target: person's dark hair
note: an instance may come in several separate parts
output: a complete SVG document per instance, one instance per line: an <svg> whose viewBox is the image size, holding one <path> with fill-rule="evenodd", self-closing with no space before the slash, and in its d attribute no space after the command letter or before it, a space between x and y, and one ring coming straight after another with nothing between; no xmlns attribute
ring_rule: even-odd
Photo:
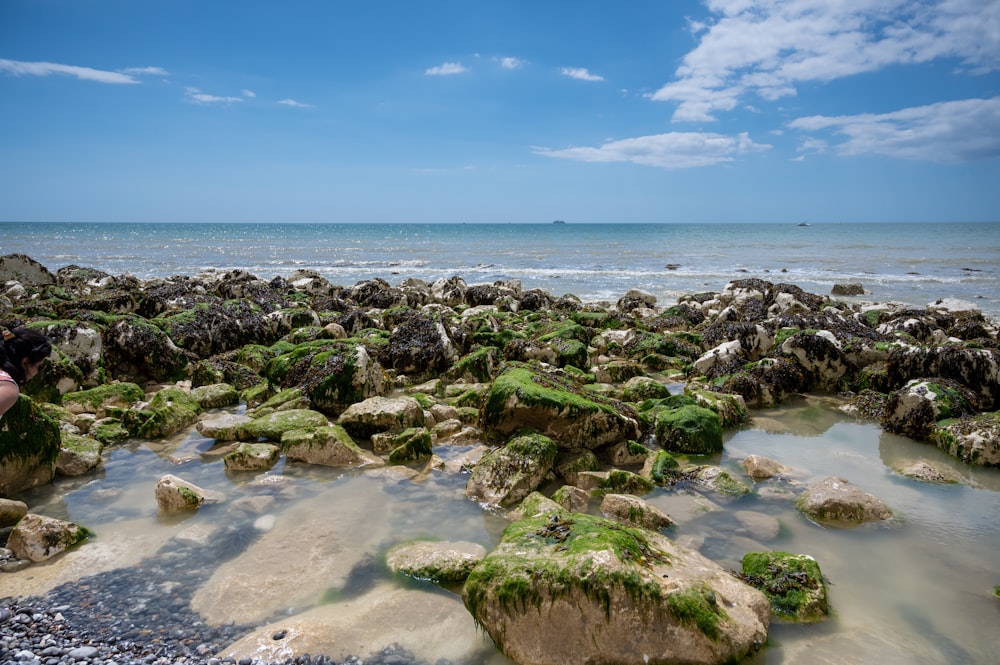
<svg viewBox="0 0 1000 665"><path fill-rule="evenodd" d="M52 348L50 341L42 334L36 331L22 327L10 331L2 329L2 341L0 341L0 368L8 373L19 385L23 385L26 379L22 362L26 357L31 365L46 359L51 354Z"/></svg>

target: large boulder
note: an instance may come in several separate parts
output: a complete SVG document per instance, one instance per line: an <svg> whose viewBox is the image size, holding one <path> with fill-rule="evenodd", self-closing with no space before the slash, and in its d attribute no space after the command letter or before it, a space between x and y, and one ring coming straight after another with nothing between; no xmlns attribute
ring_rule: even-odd
<svg viewBox="0 0 1000 665"><path fill-rule="evenodd" d="M325 427L330 424L326 416L320 412L307 409L290 409L274 412L251 420L238 426L237 439L244 440L252 440L263 439L274 442L281 442L285 433L295 430L312 429Z"/></svg>
<svg viewBox="0 0 1000 665"><path fill-rule="evenodd" d="M74 523L36 514L28 514L19 521L9 536L7 546L17 558L38 562L46 560L66 550L87 538L90 533L86 528Z"/></svg>
<svg viewBox="0 0 1000 665"><path fill-rule="evenodd" d="M504 437L526 428L535 430L554 440L561 450L578 451L584 449L593 449L619 441L638 440L640 432L635 413L630 407L604 399L595 394L583 394L568 381L521 365L511 365L493 381L480 413L480 428L489 435Z"/></svg>
<svg viewBox="0 0 1000 665"><path fill-rule="evenodd" d="M969 389L955 382L944 379L916 379L891 394L886 401L881 419L882 427L888 431L917 439L928 439L933 432L937 422L972 413L975 396Z"/></svg>
<svg viewBox="0 0 1000 665"><path fill-rule="evenodd" d="M822 330L814 333L803 331L793 335L784 341L781 347L782 353L795 358L806 374L812 387L824 391L834 391L845 377L854 370L841 350L840 345L833 333Z"/></svg>
<svg viewBox="0 0 1000 665"><path fill-rule="evenodd" d="M0 284L9 281L16 281L23 285L36 286L52 285L56 282L55 276L44 266L28 256L21 254L9 254L0 257Z"/></svg>
<svg viewBox="0 0 1000 665"><path fill-rule="evenodd" d="M537 488L552 469L558 450L554 442L547 437L534 433L526 433L511 439L505 446L485 454L474 468L466 487L466 495L483 503L505 506L510 506L519 502Z"/></svg>
<svg viewBox="0 0 1000 665"><path fill-rule="evenodd" d="M656 418L655 430L658 443L665 449L671 452L702 455L722 452L723 444L721 420L716 412L696 405L687 405L682 407L661 411Z"/></svg>
<svg viewBox="0 0 1000 665"><path fill-rule="evenodd" d="M378 396L374 396L352 405L342 412L336 422L356 438L365 439L378 432L390 432L397 433L411 427L422 426L424 422L423 409L415 398L407 396L393 398Z"/></svg>
<svg viewBox="0 0 1000 665"><path fill-rule="evenodd" d="M280 440L288 461L327 466L362 467L380 466L384 464L381 458L359 447L353 440L344 428L339 425L331 425L317 428L292 430L284 433Z"/></svg>
<svg viewBox="0 0 1000 665"><path fill-rule="evenodd" d="M168 387L156 393L151 400L147 409L149 413L148 417L144 417L134 430L138 436L148 438L160 438L168 436L194 424L202 410L200 404L187 392L175 387Z"/></svg>
<svg viewBox="0 0 1000 665"><path fill-rule="evenodd" d="M527 518L514 523L505 530L499 546L472 571L463 589L463 598L471 614L505 654L522 665L562 665L566 663L665 663L714 664L735 662L758 650L766 641L770 615L766 597L709 560L659 534L580 513L559 513Z"/></svg>
<svg viewBox="0 0 1000 665"><path fill-rule="evenodd" d="M143 381L149 379L159 382L168 382L186 378L188 364L198 359L193 353L178 347L164 331L140 316L131 315L119 320L106 331L104 342L105 362L113 377L126 377L130 380Z"/></svg>
<svg viewBox="0 0 1000 665"><path fill-rule="evenodd" d="M363 344L337 340L320 340L301 344L292 350L269 361L265 369L265 376L275 385L285 388L298 387L309 397L315 408L330 415L338 415L351 405L373 396L385 396L390 386L383 368Z"/></svg>
<svg viewBox="0 0 1000 665"><path fill-rule="evenodd" d="M967 463L996 467L1000 465L1000 411L985 413L972 417L962 418L939 424L930 434L930 440L943 450Z"/></svg>
<svg viewBox="0 0 1000 665"><path fill-rule="evenodd" d="M939 377L953 380L971 389L980 397L982 410L995 410L1000 408L1000 350L993 348L976 349L951 346L934 347L900 347L891 352L888 361L888 374L891 385L902 385L914 379L929 377Z"/></svg>
<svg viewBox="0 0 1000 665"><path fill-rule="evenodd" d="M72 413L76 414L85 413L93 413L99 418L106 417L108 407L117 407L126 408L144 399L145 394L142 388L136 384L127 382L116 382L65 394L62 399L62 406Z"/></svg>
<svg viewBox="0 0 1000 665"><path fill-rule="evenodd" d="M32 399L22 394L15 403L0 419L0 495L7 496L50 482L55 474L55 462L61 446L61 436L58 424L41 410Z"/></svg>
<svg viewBox="0 0 1000 665"><path fill-rule="evenodd" d="M245 344L269 341L269 326L260 307L248 300L234 300L203 302L175 314L157 316L152 322L164 330L177 345L202 358L239 348Z"/></svg>
<svg viewBox="0 0 1000 665"><path fill-rule="evenodd" d="M458 353L446 328L439 317L431 317L415 312L406 315L391 332L388 351L388 357L393 369L399 374L423 376L432 373L439 373L450 367L458 357Z"/></svg>
<svg viewBox="0 0 1000 665"><path fill-rule="evenodd" d="M809 518L817 522L836 527L853 527L868 522L880 522L890 520L894 517L891 509L875 496L852 485L846 480L840 477L830 477L812 486L797 501L798 509Z"/></svg>
<svg viewBox="0 0 1000 665"><path fill-rule="evenodd" d="M69 321L55 321L46 323L40 330L63 354L79 368L83 376L84 386L95 386L101 383L103 372L103 343L101 332L92 324Z"/></svg>

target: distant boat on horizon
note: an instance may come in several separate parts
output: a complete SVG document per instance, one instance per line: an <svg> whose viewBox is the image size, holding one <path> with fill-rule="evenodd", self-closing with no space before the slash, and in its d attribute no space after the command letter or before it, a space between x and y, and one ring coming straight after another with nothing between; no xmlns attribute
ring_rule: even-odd
<svg viewBox="0 0 1000 665"><path fill-rule="evenodd" d="M807 222L802 222L798 224L798 226L803 227L809 226L811 225Z"/></svg>
<svg viewBox="0 0 1000 665"><path fill-rule="evenodd" d="M555 220L551 223L556 224L564 224L567 223L563 220Z"/></svg>

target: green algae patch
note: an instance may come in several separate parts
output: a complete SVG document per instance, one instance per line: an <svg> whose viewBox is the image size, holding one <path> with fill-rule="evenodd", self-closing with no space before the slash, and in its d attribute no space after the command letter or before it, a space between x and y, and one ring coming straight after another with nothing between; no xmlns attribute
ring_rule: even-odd
<svg viewBox="0 0 1000 665"><path fill-rule="evenodd" d="M718 414L711 410L699 406L690 405L663 412L656 417L656 437L661 446L672 452L703 455L721 452L723 448L722 430L721 421Z"/></svg>
<svg viewBox="0 0 1000 665"><path fill-rule="evenodd" d="M768 598L774 617L790 622L807 623L825 619L829 612L826 588L818 563L811 556L782 552L750 552L743 557L741 579L747 583L763 591Z"/></svg>
<svg viewBox="0 0 1000 665"><path fill-rule="evenodd" d="M241 427L240 438L261 439L280 443L284 433L292 430L309 429L328 426L329 422L326 416L316 411L307 409L291 409L280 411L276 411L268 415L255 418Z"/></svg>
<svg viewBox="0 0 1000 665"><path fill-rule="evenodd" d="M613 469L607 473L607 478L601 481L596 490L601 493L610 493L639 495L649 493L654 489L654 484L651 480L632 472L618 469Z"/></svg>
<svg viewBox="0 0 1000 665"><path fill-rule="evenodd" d="M659 486L671 485L681 478L682 475L679 462L670 452L663 450L658 450L651 465L650 472L650 478L652 482Z"/></svg>
<svg viewBox="0 0 1000 665"><path fill-rule="evenodd" d="M485 383L491 381L494 374L500 364L502 356L500 348L492 346L483 346L459 358L446 373L446 377L453 382L462 379Z"/></svg>
<svg viewBox="0 0 1000 665"><path fill-rule="evenodd" d="M704 634L713 640L719 638L719 623L727 618L725 611L720 605L713 591L706 586L687 589L668 595L666 599L666 604L672 614L683 624L696 626Z"/></svg>
<svg viewBox="0 0 1000 665"><path fill-rule="evenodd" d="M480 427L489 437L496 439L525 428L533 429L550 437L563 449L574 450L596 448L609 443L639 438L638 422L629 415L636 413L631 407L593 394L584 395L572 380L533 370L522 364L510 364L492 383L481 408Z"/></svg>
<svg viewBox="0 0 1000 665"><path fill-rule="evenodd" d="M159 438L168 436L194 423L197 419L202 410L200 404L188 393L177 388L169 387L156 393L150 403L148 409L151 413L150 417L140 424L136 430L138 436L146 438Z"/></svg>
<svg viewBox="0 0 1000 665"><path fill-rule="evenodd" d="M52 466L59 452L61 439L58 423L44 412L31 398L22 394L7 412L0 419L0 464L11 462L25 463L31 460L41 466Z"/></svg>
<svg viewBox="0 0 1000 665"><path fill-rule="evenodd" d="M143 389L136 384L127 382L117 382L75 392L68 393L62 397L62 405L77 413L85 412L94 413L103 418L105 408L109 406L116 406L127 407L146 398Z"/></svg>
<svg viewBox="0 0 1000 665"><path fill-rule="evenodd" d="M637 569L667 560L667 555L652 544L645 530L622 526L609 520L585 514L562 512L525 518L508 526L502 535L500 547L484 559L470 574L463 589L463 600L474 617L480 617L479 605L492 600L511 613L540 608L543 598L538 589L543 587L556 597L578 592L602 605L606 614L611 614L609 587L621 586L634 601L661 600L663 591L657 582L644 579ZM594 557L594 553L612 556L620 565L603 566Z"/></svg>
<svg viewBox="0 0 1000 665"><path fill-rule="evenodd" d="M405 430L394 437L393 441L396 445L389 455L388 459L391 464L402 464L428 458L432 453L432 438L430 433L425 427L412 427Z"/></svg>

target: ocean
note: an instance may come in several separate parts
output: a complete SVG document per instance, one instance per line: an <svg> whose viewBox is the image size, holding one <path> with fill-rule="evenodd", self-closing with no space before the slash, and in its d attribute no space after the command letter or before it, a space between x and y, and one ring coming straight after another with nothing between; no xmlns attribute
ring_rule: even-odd
<svg viewBox="0 0 1000 665"><path fill-rule="evenodd" d="M829 294L834 283L862 283L867 293L857 300L924 306L943 297L975 302L987 316L1000 319L1000 223L927 223L705 224L561 223L527 224L414 224L58 223L0 222L0 254L24 253L53 270L75 264L115 274L131 273L141 278L193 275L208 269L244 269L264 279L289 275L299 269L314 270L341 287L379 276L394 285L410 277L429 281L458 274L471 284L519 278L525 288L541 288L557 296L571 293L586 301L614 300L635 287L655 295L662 306L672 304L683 293L721 290L731 279L750 277L792 283L814 293Z"/></svg>

